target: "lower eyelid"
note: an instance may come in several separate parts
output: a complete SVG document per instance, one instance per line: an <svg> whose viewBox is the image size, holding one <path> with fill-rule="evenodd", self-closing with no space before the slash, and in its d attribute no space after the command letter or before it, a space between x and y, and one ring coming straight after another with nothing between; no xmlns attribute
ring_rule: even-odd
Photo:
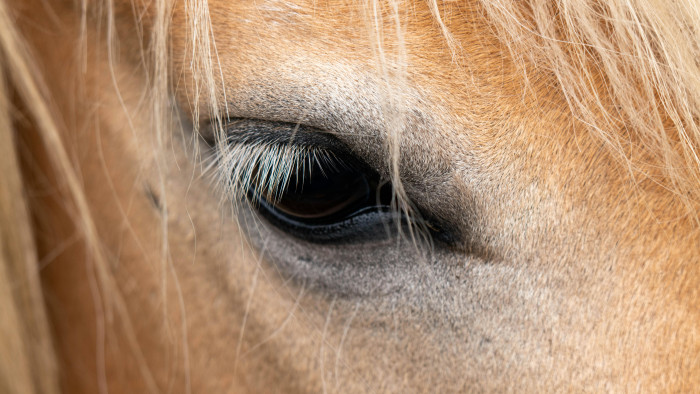
<svg viewBox="0 0 700 394"><path fill-rule="evenodd" d="M374 242L388 239L395 235L396 221L400 219L400 215L390 210L376 210L370 207L364 212L358 212L353 216L332 224L320 225L306 224L297 222L293 222L281 215L276 215L274 210L262 205L262 209L257 209L258 213L273 225L290 236L315 244L356 244L370 241Z"/></svg>
<svg viewBox="0 0 700 394"><path fill-rule="evenodd" d="M245 230L254 246L263 253L263 260L275 266L275 272L279 274L286 280L290 280L312 291L320 291L342 297L356 297L377 296L395 292L404 286L407 278L415 269L403 256L410 251L401 251L405 246L397 246L396 233L390 234L385 231L397 228L393 226L383 226L380 231L386 236L377 237L376 235L362 239L347 238L325 242L311 242L283 233L275 226L259 225L252 211L242 214Z"/></svg>

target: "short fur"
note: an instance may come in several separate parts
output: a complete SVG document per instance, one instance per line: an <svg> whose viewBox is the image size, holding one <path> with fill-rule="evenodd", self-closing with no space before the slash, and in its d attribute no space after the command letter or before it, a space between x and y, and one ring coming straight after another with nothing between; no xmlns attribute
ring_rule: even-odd
<svg viewBox="0 0 700 394"><path fill-rule="evenodd" d="M700 63L700 7L693 2L571 0L354 1L101 0L56 2L1 0L0 9L0 165L4 176L0 197L0 351L0 390L28 392L244 392L341 391L345 392L552 391L690 391L700 386L700 288L698 206L700 194ZM245 118L304 125L331 133L395 184L400 209L442 224L455 237L430 249L398 237L345 245L318 245L293 238L259 219L250 208L230 209L252 185L275 193L306 152L264 144L245 147L228 144L227 121ZM202 141L206 126L213 130L213 144Z"/></svg>

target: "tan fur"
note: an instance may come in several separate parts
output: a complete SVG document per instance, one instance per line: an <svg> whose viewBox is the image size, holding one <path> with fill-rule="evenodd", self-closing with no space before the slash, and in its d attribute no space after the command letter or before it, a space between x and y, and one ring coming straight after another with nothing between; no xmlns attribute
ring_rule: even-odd
<svg viewBox="0 0 700 394"><path fill-rule="evenodd" d="M462 1L456 2L244 1L120 2L76 2L10 2L47 92L45 97L22 96L14 100L28 116L17 145L27 164L23 170L42 270L42 284L60 367L60 384L64 392L254 392L691 391L700 385L700 283L697 216L698 140L697 37L693 19L671 15L683 7L648 3ZM299 123L331 132L399 185L405 199L455 226L465 239L449 248L437 246L419 254L412 243L374 243L326 248L293 241L234 205L207 173L207 148L196 136L209 120L224 122L227 117ZM343 289L316 284L327 279L318 267L282 266L276 260L298 254L336 257ZM369 265L381 256L391 262L354 276L352 257ZM23 93L33 88L12 81L14 88ZM60 142L47 143L52 132L60 133ZM3 232L13 220L0 215Z"/></svg>

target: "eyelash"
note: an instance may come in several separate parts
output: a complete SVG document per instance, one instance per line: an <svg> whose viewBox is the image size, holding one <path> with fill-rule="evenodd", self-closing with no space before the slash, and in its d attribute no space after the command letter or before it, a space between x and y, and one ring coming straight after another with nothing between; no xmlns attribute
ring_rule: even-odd
<svg viewBox="0 0 700 394"><path fill-rule="evenodd" d="M287 187L291 177L295 174L303 176L307 166L313 160L321 165L328 162L333 154L323 149L307 146L266 142L252 139L246 140L227 141L218 151L216 163L217 175L227 197L235 201L243 199L251 193L267 197L272 203L276 202Z"/></svg>
<svg viewBox="0 0 700 394"><path fill-rule="evenodd" d="M269 133L258 133L254 129L248 130L246 125L252 122L235 120L224 125L224 130L241 129L237 132L225 132L225 141L213 141L219 138L204 139L214 148L215 153L204 173L213 173L216 185L221 188L225 197L231 201L242 201L255 202L252 196L265 196L265 200L274 204L278 201L294 175L299 179L303 179L308 169L314 161L320 168L337 168L338 164L344 165L331 150L307 142L293 141L298 129L293 129L289 137L289 125L284 125L280 138ZM216 130L210 129L208 135L216 135Z"/></svg>

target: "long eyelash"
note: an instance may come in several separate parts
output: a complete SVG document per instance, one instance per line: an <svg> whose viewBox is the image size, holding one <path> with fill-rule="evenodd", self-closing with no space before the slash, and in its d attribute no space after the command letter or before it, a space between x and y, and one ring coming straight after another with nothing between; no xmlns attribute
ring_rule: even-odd
<svg viewBox="0 0 700 394"><path fill-rule="evenodd" d="M225 142L220 140L215 143L214 152L204 170L204 174L211 174L217 188L223 191L224 198L232 203L246 202L255 206L259 202L258 198L263 198L273 205L280 202L292 179L296 179L297 184L304 184L314 163L323 176L329 176L343 168L355 167L352 163L342 159L333 150L311 143L293 143L288 136L273 137L245 132L230 134ZM417 246L420 241L426 240L430 251L432 249L432 240L425 222L418 216L403 211L403 217L411 228L411 242ZM398 208L392 205L393 210Z"/></svg>
<svg viewBox="0 0 700 394"><path fill-rule="evenodd" d="M288 143L282 144L276 142L247 139L243 141L232 139L217 149L216 158L211 167L216 168L215 175L226 196L234 201L239 201L248 197L251 192L259 196L263 196L272 203L278 202L289 185L290 181L294 175L298 182L304 179L312 162L318 163L321 169L335 166L337 162L333 153L325 149L309 146L302 146Z"/></svg>

